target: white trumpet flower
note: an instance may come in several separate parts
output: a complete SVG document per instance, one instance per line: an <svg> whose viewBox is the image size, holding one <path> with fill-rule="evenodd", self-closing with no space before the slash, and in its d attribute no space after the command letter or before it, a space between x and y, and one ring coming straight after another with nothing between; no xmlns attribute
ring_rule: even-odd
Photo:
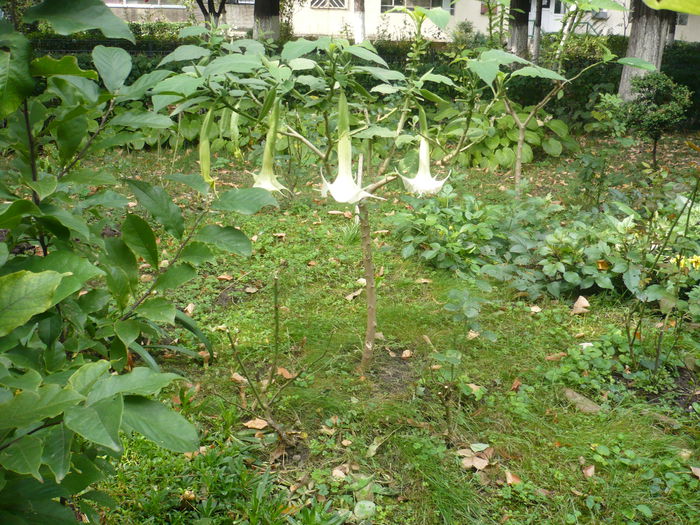
<svg viewBox="0 0 700 525"><path fill-rule="evenodd" d="M262 168L258 174L254 176L254 182L253 187L265 189L271 192L278 191L289 190L279 182L274 171L274 153L278 127L279 113L279 102L275 101L272 108L268 123L268 128L263 156Z"/></svg>
<svg viewBox="0 0 700 525"><path fill-rule="evenodd" d="M428 195L434 195L440 191L449 176L442 180L439 180L433 177L430 172L430 153L429 142L425 137L421 136L419 150L419 167L416 176L412 178L401 176L406 190L419 196Z"/></svg>
<svg viewBox="0 0 700 525"><path fill-rule="evenodd" d="M338 165L338 172L334 182L329 184L323 177L321 192L324 198L329 192L334 200L340 203L347 203L354 204L367 197L379 198L367 192L361 185L361 174L359 169L357 180L352 173L352 150L349 126L349 115L346 97L341 90L338 107L339 112L338 123L338 130L339 136L337 145Z"/></svg>

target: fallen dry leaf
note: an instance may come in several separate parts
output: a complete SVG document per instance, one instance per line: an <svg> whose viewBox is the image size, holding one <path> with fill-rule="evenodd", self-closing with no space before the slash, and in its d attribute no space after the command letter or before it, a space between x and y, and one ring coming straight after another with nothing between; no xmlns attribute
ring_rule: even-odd
<svg viewBox="0 0 700 525"><path fill-rule="evenodd" d="M258 288L257 288L253 286L249 286L245 288L244 291L249 294L254 294L258 292Z"/></svg>
<svg viewBox="0 0 700 525"><path fill-rule="evenodd" d="M515 391L517 392L522 384L521 380L518 379L520 378L516 378L513 382L510 388L511 391Z"/></svg>
<svg viewBox="0 0 700 525"><path fill-rule="evenodd" d="M558 361L567 356L568 354L565 352L554 353L556 354L547 355L544 360L553 361Z"/></svg>
<svg viewBox="0 0 700 525"><path fill-rule="evenodd" d="M563 392L565 396L580 412L587 413L596 413L600 411L601 407L586 397L571 389L565 388Z"/></svg>
<svg viewBox="0 0 700 525"><path fill-rule="evenodd" d="M582 472L584 476L584 477L589 478L593 477L595 474L595 466L593 465L590 465L582 467Z"/></svg>
<svg viewBox="0 0 700 525"><path fill-rule="evenodd" d="M408 359L410 359L413 355L413 353L409 350L404 350L401 355L401 358L405 360Z"/></svg>
<svg viewBox="0 0 700 525"><path fill-rule="evenodd" d="M286 237L286 233L282 232L276 232L278 233L273 233L272 236L279 239L283 239Z"/></svg>
<svg viewBox="0 0 700 525"><path fill-rule="evenodd" d="M349 447L352 443L352 441L347 439L345 439L341 441L341 445L343 445L345 447Z"/></svg>
<svg viewBox="0 0 700 525"><path fill-rule="evenodd" d="M482 389L482 387L478 385L471 383L467 384L467 386L475 393Z"/></svg>
<svg viewBox="0 0 700 525"><path fill-rule="evenodd" d="M341 480L345 478L346 477L346 473L342 470L339 468L334 468L332 472L332 477L335 479Z"/></svg>
<svg viewBox="0 0 700 525"><path fill-rule="evenodd" d="M227 274L222 274L218 276L217 275L217 279L221 281L229 281L233 280L233 277L231 275Z"/></svg>
<svg viewBox="0 0 700 525"><path fill-rule="evenodd" d="M506 471L505 474L506 479L506 483L509 485L516 485L522 483L522 481L518 476L514 474L509 471Z"/></svg>
<svg viewBox="0 0 700 525"><path fill-rule="evenodd" d="M691 465L690 469L693 475L695 475L699 480L700 478L700 467L692 467Z"/></svg>
<svg viewBox="0 0 700 525"><path fill-rule="evenodd" d="M295 378L297 374L293 374L283 367L278 367L276 373L284 378L288 380Z"/></svg>
<svg viewBox="0 0 700 525"><path fill-rule="evenodd" d="M467 335L468 340L472 340L479 337L480 336L480 332L472 330L469 330L468 334Z"/></svg>
<svg viewBox="0 0 700 525"><path fill-rule="evenodd" d="M530 311L533 313L538 313L542 311L542 308L536 305L534 305L530 307Z"/></svg>
<svg viewBox="0 0 700 525"><path fill-rule="evenodd" d="M317 262L312 260L307 263L307 267L308 266L312 267L317 265Z"/></svg>
<svg viewBox="0 0 700 525"><path fill-rule="evenodd" d="M571 315L574 315L588 313L588 309L590 306L590 304L585 297L579 296L572 307Z"/></svg>
<svg viewBox="0 0 700 525"><path fill-rule="evenodd" d="M193 313L195 308L195 304L191 303L190 303L184 308L184 312L188 315L191 316Z"/></svg>
<svg viewBox="0 0 700 525"><path fill-rule="evenodd" d="M470 457L465 457L462 461L462 466L465 468L474 468L479 471L484 469L489 465L489 460L485 458L481 457L477 455Z"/></svg>
<svg viewBox="0 0 700 525"><path fill-rule="evenodd" d="M416 279L415 283L420 284L427 284L432 283L432 281L431 279L423 278L418 278L420 279Z"/></svg>
<svg viewBox="0 0 700 525"><path fill-rule="evenodd" d="M350 301L357 297L362 293L363 289L364 288L361 288L345 296L345 299L349 301Z"/></svg>
<svg viewBox="0 0 700 525"><path fill-rule="evenodd" d="M240 374L234 371L231 375L231 379L235 382L241 384L247 384L248 380Z"/></svg>
<svg viewBox="0 0 700 525"><path fill-rule="evenodd" d="M261 430L267 427L268 425L267 421L264 420L259 418L255 418L244 423L242 424L246 427L252 429Z"/></svg>

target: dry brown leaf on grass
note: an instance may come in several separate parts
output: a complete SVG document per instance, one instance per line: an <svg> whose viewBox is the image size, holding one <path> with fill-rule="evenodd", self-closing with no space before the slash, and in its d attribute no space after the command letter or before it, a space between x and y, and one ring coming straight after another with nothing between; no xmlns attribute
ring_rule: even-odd
<svg viewBox="0 0 700 525"><path fill-rule="evenodd" d="M283 367L278 367L276 373L281 376L285 379L289 380L294 378L298 375L290 372L285 368Z"/></svg>
<svg viewBox="0 0 700 525"><path fill-rule="evenodd" d="M542 308L536 305L534 305L530 307L530 311L533 313L538 313L542 311Z"/></svg>
<svg viewBox="0 0 700 525"><path fill-rule="evenodd" d="M506 471L505 474L506 479L506 483L509 485L516 485L522 483L522 481L517 475L510 472L511 471Z"/></svg>
<svg viewBox="0 0 700 525"><path fill-rule="evenodd" d="M700 467L692 467L691 465L690 469L693 475L700 479Z"/></svg>
<svg viewBox="0 0 700 525"><path fill-rule="evenodd" d="M563 392L565 396L580 412L587 413L596 413L600 411L602 407L586 397L571 389L565 388Z"/></svg>
<svg viewBox="0 0 700 525"><path fill-rule="evenodd" d="M469 330L468 334L467 335L468 340L472 340L479 337L480 336L480 332L472 330Z"/></svg>
<svg viewBox="0 0 700 525"><path fill-rule="evenodd" d="M341 445L345 447L349 447L352 443L352 441L348 439L345 439L341 441Z"/></svg>
<svg viewBox="0 0 700 525"><path fill-rule="evenodd" d="M257 288L253 286L249 286L245 288L244 291L249 294L254 294L258 292L258 288Z"/></svg>
<svg viewBox="0 0 700 525"><path fill-rule="evenodd" d="M522 384L521 380L519 378L515 378L510 388L511 391L515 391L517 392Z"/></svg>
<svg viewBox="0 0 700 525"><path fill-rule="evenodd" d="M245 377L240 374L234 371L231 375L231 379L236 383L241 384L243 385L248 383L248 381Z"/></svg>
<svg viewBox="0 0 700 525"><path fill-rule="evenodd" d="M267 421L264 420L260 418L256 418L248 421L242 424L247 428L261 430L267 427L268 425Z"/></svg>
<svg viewBox="0 0 700 525"><path fill-rule="evenodd" d="M233 277L230 275L225 273L218 276L217 277L218 280L223 281L229 281L233 280Z"/></svg>
<svg viewBox="0 0 700 525"><path fill-rule="evenodd" d="M287 234L283 232L276 232L278 233L273 233L272 236L278 239L282 239L283 240L286 236Z"/></svg>
<svg viewBox="0 0 700 525"><path fill-rule="evenodd" d="M588 313L588 309L590 306L590 304L585 297L579 296L572 307L571 315L577 315L581 314Z"/></svg>
<svg viewBox="0 0 700 525"><path fill-rule="evenodd" d="M557 353L545 356L545 360L552 361L558 361L567 356L568 354L565 352L560 352L558 353Z"/></svg>
<svg viewBox="0 0 700 525"><path fill-rule="evenodd" d="M420 278L415 280L415 283L420 284L427 284L432 283L432 280L430 279L424 278Z"/></svg>
<svg viewBox="0 0 700 525"><path fill-rule="evenodd" d="M191 316L193 313L195 308L195 304L191 303L190 303L184 308L184 312L189 316Z"/></svg>
<svg viewBox="0 0 700 525"><path fill-rule="evenodd" d="M473 468L479 471L485 469L489 464L489 460L485 458L476 455L469 457L464 457L462 461L462 466L465 468Z"/></svg>
<svg viewBox="0 0 700 525"><path fill-rule="evenodd" d="M401 358L405 360L410 359L413 355L413 353L409 350L404 350L401 355Z"/></svg>
<svg viewBox="0 0 700 525"><path fill-rule="evenodd" d="M582 468L582 472L585 478L590 478L594 476L595 474L595 466L593 465L589 465L587 466L583 466Z"/></svg>
<svg viewBox="0 0 700 525"><path fill-rule="evenodd" d="M361 288L345 296L345 299L349 301L353 300L361 294L363 290L363 288Z"/></svg>

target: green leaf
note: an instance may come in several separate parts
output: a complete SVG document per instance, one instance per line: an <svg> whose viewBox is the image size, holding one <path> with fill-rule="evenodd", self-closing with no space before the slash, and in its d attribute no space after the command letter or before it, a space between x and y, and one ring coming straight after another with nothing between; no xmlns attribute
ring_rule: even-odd
<svg viewBox="0 0 700 525"><path fill-rule="evenodd" d="M436 25L439 29L445 30L450 20L450 14L447 10L437 7L426 11L426 15L428 19Z"/></svg>
<svg viewBox="0 0 700 525"><path fill-rule="evenodd" d="M70 388L62 388L54 383L41 386L37 391L23 391L4 403L0 403L0 429L19 428L39 422L44 419L56 416L69 407L75 405L84 399L82 395Z"/></svg>
<svg viewBox="0 0 700 525"><path fill-rule="evenodd" d="M371 62L378 64L386 68L388 68L387 62L374 52L362 46L358 45L352 45L345 48L344 51L358 58Z"/></svg>
<svg viewBox="0 0 700 525"><path fill-rule="evenodd" d="M293 71L310 70L315 68L317 64L316 62L310 59L304 58L296 58L289 61L289 66Z"/></svg>
<svg viewBox="0 0 700 525"><path fill-rule="evenodd" d="M171 62L184 61L193 61L201 58L210 56L211 52L209 49L194 45L181 45L172 52L163 58L158 65L158 67Z"/></svg>
<svg viewBox="0 0 700 525"><path fill-rule="evenodd" d="M199 444L199 439L195 427L179 414L165 407L162 403L137 396L130 396L125 398L123 419L123 423L127 428L135 431L162 447L175 452L189 452L195 450Z"/></svg>
<svg viewBox="0 0 700 525"><path fill-rule="evenodd" d="M212 342L209 339L199 328L196 322L180 310L176 310L176 322L196 336L205 346L209 353L212 361L214 357Z"/></svg>
<svg viewBox="0 0 700 525"><path fill-rule="evenodd" d="M380 84L371 88L369 91L384 94L393 94L399 92L401 88L388 84Z"/></svg>
<svg viewBox="0 0 700 525"><path fill-rule="evenodd" d="M383 82L398 81L405 80L405 76L400 72L394 70L384 69L376 67L368 66L359 66L354 68L355 70L369 74Z"/></svg>
<svg viewBox="0 0 700 525"><path fill-rule="evenodd" d="M200 230L194 238L205 243L214 245L223 250L246 257L252 255L252 245L250 241L243 232L230 226L223 227L216 225L207 225Z"/></svg>
<svg viewBox="0 0 700 525"><path fill-rule="evenodd" d="M43 438L44 448L42 454L42 463L46 464L53 473L57 483L60 483L68 473L70 469L71 447L73 436L73 432L67 429L63 423L42 431L41 436Z"/></svg>
<svg viewBox="0 0 700 525"><path fill-rule="evenodd" d="M370 125L368 128L356 133L352 134L353 137L359 139L370 139L375 137L390 138L396 138L396 131L382 126Z"/></svg>
<svg viewBox="0 0 700 525"><path fill-rule="evenodd" d="M64 422L66 426L87 440L109 448L117 452L121 452L122 446L119 437L119 430L121 426L123 407L123 399L121 395L115 395L114 397L106 398L87 406L77 406L66 409L64 416Z"/></svg>
<svg viewBox="0 0 700 525"><path fill-rule="evenodd" d="M31 54L29 41L21 34L13 30L12 26L8 21L0 20L0 120L15 111L25 98L29 96L33 88L34 82L30 74L29 62Z"/></svg>
<svg viewBox="0 0 700 525"><path fill-rule="evenodd" d="M169 117L152 112L146 111L141 111L131 110L119 114L110 121L111 126L122 126L134 129L148 128L163 129L168 128L174 125L173 121Z"/></svg>
<svg viewBox="0 0 700 525"><path fill-rule="evenodd" d="M24 17L24 22L30 23L42 20L48 22L58 34L65 35L97 28L108 38L123 38L135 43L134 37L125 21L116 16L106 5L102 0L71 0L69 9L64 0L44 0L40 5L28 8Z"/></svg>
<svg viewBox="0 0 700 525"><path fill-rule="evenodd" d="M56 127L56 136L59 153L60 158L64 165L68 163L77 151L87 133L87 115L81 114L68 119L60 120Z"/></svg>
<svg viewBox="0 0 700 525"><path fill-rule="evenodd" d="M562 121L558 119L551 119L544 124L557 134L559 137L564 138L568 136L569 132L568 126Z"/></svg>
<svg viewBox="0 0 700 525"><path fill-rule="evenodd" d="M185 174L177 173L166 176L167 179L183 184L195 190L203 195L207 195L210 189L210 187L199 174Z"/></svg>
<svg viewBox="0 0 700 525"><path fill-rule="evenodd" d="M160 291L177 288L196 277L196 272L192 266L186 263L179 263L170 267L158 277L155 287L155 291Z"/></svg>
<svg viewBox="0 0 700 525"><path fill-rule="evenodd" d="M87 395L94 385L109 372L110 364L106 359L88 363L83 365L75 372L71 376L68 380L68 384L76 391L83 395Z"/></svg>
<svg viewBox="0 0 700 525"><path fill-rule="evenodd" d="M166 231L179 240L184 232L184 222L180 208L175 205L162 187L155 187L145 182L132 179L128 179L127 182L134 192L137 199L142 206L151 213L154 219L162 225Z"/></svg>
<svg viewBox="0 0 700 525"><path fill-rule="evenodd" d="M116 321L114 324L114 329L115 333L124 344L124 346L128 348L139 336L141 332L141 326L139 322L134 320L126 320L124 321Z"/></svg>
<svg viewBox="0 0 700 525"><path fill-rule="evenodd" d="M624 65L641 69L649 71L656 71L656 66L647 61L640 58L632 57L625 57L623 58L619 58L617 62Z"/></svg>
<svg viewBox="0 0 700 525"><path fill-rule="evenodd" d="M557 157L562 153L562 144L557 140L553 138L545 138L542 142L542 147L545 152L549 155Z"/></svg>
<svg viewBox="0 0 700 525"><path fill-rule="evenodd" d="M22 374L18 374L10 373L0 378L0 384L13 389L28 390L36 391L42 382L43 378L36 370L29 369Z"/></svg>
<svg viewBox="0 0 700 525"><path fill-rule="evenodd" d="M108 91L113 93L120 89L124 84L132 68L132 59L128 52L121 48L98 45L93 49L92 54L93 61Z"/></svg>
<svg viewBox="0 0 700 525"><path fill-rule="evenodd" d="M272 195L269 191L259 188L249 188L247 189L235 189L229 190L221 194L217 200L212 204L212 208L217 210L230 211L246 215L251 215L256 213L262 208L266 206L278 206L277 200Z"/></svg>
<svg viewBox="0 0 700 525"><path fill-rule="evenodd" d="M210 187L214 187L214 182L211 176L211 156L209 134L212 117L214 108L213 107L208 110L202 122L199 137L199 153L200 173L202 178Z"/></svg>
<svg viewBox="0 0 700 525"><path fill-rule="evenodd" d="M49 271L38 273L33 273L26 271L21 271L0 277L0 337L4 336L25 323L35 315L45 311L52 305L52 300L57 288L65 274Z"/></svg>
<svg viewBox="0 0 700 525"><path fill-rule="evenodd" d="M111 398L118 394L152 395L157 393L163 388L175 380L180 380L184 378L172 373L160 373L146 367L136 367L130 373L119 375L110 375L102 378L97 382L88 396L87 405L92 405L104 399Z"/></svg>
<svg viewBox="0 0 700 525"><path fill-rule="evenodd" d="M652 518L653 517L653 513L651 509L651 508L646 505L642 504L638 504L635 508L639 513L648 518Z"/></svg>
<svg viewBox="0 0 700 525"><path fill-rule="evenodd" d="M428 72L421 77L421 80L439 83L451 86L455 85L453 81L448 77L439 74L435 74L431 72Z"/></svg>
<svg viewBox="0 0 700 525"><path fill-rule="evenodd" d="M147 91L171 75L172 75L172 72L167 70L155 70L141 76L129 86L124 87L121 89L117 100L120 101L137 100L143 98Z"/></svg>
<svg viewBox="0 0 700 525"><path fill-rule="evenodd" d="M60 83L62 82L68 84L78 92L78 95L83 97L88 101L92 103L97 103L99 95L99 87L97 83L87 78L77 76L65 75L56 75L51 78L50 82Z"/></svg>
<svg viewBox="0 0 700 525"><path fill-rule="evenodd" d="M79 67L76 56L66 55L59 59L56 59L48 55L43 57L32 60L30 67L30 72L32 76L50 77L56 75L67 75L83 77L95 80L99 79L97 72L90 70L84 70Z"/></svg>
<svg viewBox="0 0 700 525"><path fill-rule="evenodd" d="M47 271L52 271L57 272L67 269L71 269L71 274L64 274L63 278L57 288L51 302L51 307L75 292L79 291L86 282L103 274L101 270L86 259L81 257L72 251L64 250L58 250L50 253L47 257L34 258L29 265L25 266L27 270L37 273Z"/></svg>
<svg viewBox="0 0 700 525"><path fill-rule="evenodd" d="M696 15L700 15L700 4L695 0L644 0L645 4L646 4L653 9L663 9Z"/></svg>
<svg viewBox="0 0 700 525"><path fill-rule="evenodd" d="M42 200L54 193L57 187L58 181L55 175L42 174L41 178L36 181L27 181L27 185L35 191L41 200ZM59 142L59 150L61 144Z"/></svg>
<svg viewBox="0 0 700 525"><path fill-rule="evenodd" d="M468 69L474 73L485 83L489 86L491 86L497 75L500 69L499 64L493 61L488 61L470 60L467 65Z"/></svg>
<svg viewBox="0 0 700 525"><path fill-rule="evenodd" d="M43 481L38 469L40 468L43 448L43 443L41 439L29 435L25 435L0 453L0 465L9 470L21 474L29 474L38 480Z"/></svg>
<svg viewBox="0 0 700 525"><path fill-rule="evenodd" d="M183 262L188 262L196 266L207 262L211 262L215 259L215 255L207 245L203 243L195 241L196 242L191 242L185 247L181 253L180 258Z"/></svg>
<svg viewBox="0 0 700 525"><path fill-rule="evenodd" d="M538 66L526 66L515 71L511 75L511 77L524 76L529 77L542 78L556 80L565 82L566 78L554 71Z"/></svg>
<svg viewBox="0 0 700 525"><path fill-rule="evenodd" d="M285 44L280 57L284 60L289 61L315 51L317 48L317 43L314 41L310 41L302 38L294 41L290 41Z"/></svg>
<svg viewBox="0 0 700 525"><path fill-rule="evenodd" d="M159 261L158 253L158 249L155 236L147 222L137 215L133 214L128 214L122 225L122 239L131 249L136 255L142 257L152 268L157 269Z"/></svg>
<svg viewBox="0 0 700 525"><path fill-rule="evenodd" d="M147 300L136 309L136 313L156 323L161 323L174 324L175 320L176 310L175 306L169 301L163 298L155 298Z"/></svg>
<svg viewBox="0 0 700 525"><path fill-rule="evenodd" d="M251 73L262 65L260 57L255 55L249 55L231 54L216 58L209 63L204 69L202 73L204 77L215 75L230 73Z"/></svg>

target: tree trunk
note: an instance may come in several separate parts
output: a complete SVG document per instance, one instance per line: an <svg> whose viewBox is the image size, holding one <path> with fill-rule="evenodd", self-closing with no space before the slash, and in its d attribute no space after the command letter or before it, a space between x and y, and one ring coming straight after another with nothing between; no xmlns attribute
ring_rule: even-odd
<svg viewBox="0 0 700 525"><path fill-rule="evenodd" d="M508 45L512 53L527 59L528 53L528 17L530 9L530 0L511 0L510 7L510 11L509 38Z"/></svg>
<svg viewBox="0 0 700 525"><path fill-rule="evenodd" d="M670 27L675 20L676 12L661 10L654 10L646 6L642 0L632 0L630 17L631 29L626 56L639 58L654 64L658 70L661 65L664 48ZM646 74L645 70L624 65L618 93L625 100L632 99L631 86L632 78Z"/></svg>
<svg viewBox="0 0 700 525"><path fill-rule="evenodd" d="M366 37L365 8L365 0L354 0L354 20L353 35L355 43L358 44L364 41Z"/></svg>
<svg viewBox="0 0 700 525"><path fill-rule="evenodd" d="M361 361L357 371L363 376L372 360L376 334L377 323L376 318L377 299L375 283L371 233L368 211L365 203L361 201L358 206L359 210L361 241L363 256L363 262L366 285L365 285L367 304L367 320L365 338Z"/></svg>
<svg viewBox="0 0 700 525"><path fill-rule="evenodd" d="M542 10L543 4L542 0L536 0L536 10L534 23L533 38L532 50L533 62L538 63L540 57L541 37L542 15Z"/></svg>
<svg viewBox="0 0 700 525"><path fill-rule="evenodd" d="M674 16L673 20L670 25L666 42L667 45L670 45L674 43L675 39L677 24L677 16L678 15Z"/></svg>
<svg viewBox="0 0 700 525"><path fill-rule="evenodd" d="M217 27L222 17L225 14L226 0L206 0L206 6L205 4L205 0L195 0L203 16L207 28Z"/></svg>
<svg viewBox="0 0 700 525"><path fill-rule="evenodd" d="M253 35L256 39L265 37L274 39L278 39L280 35L280 0L256 0L254 7L254 22Z"/></svg>

